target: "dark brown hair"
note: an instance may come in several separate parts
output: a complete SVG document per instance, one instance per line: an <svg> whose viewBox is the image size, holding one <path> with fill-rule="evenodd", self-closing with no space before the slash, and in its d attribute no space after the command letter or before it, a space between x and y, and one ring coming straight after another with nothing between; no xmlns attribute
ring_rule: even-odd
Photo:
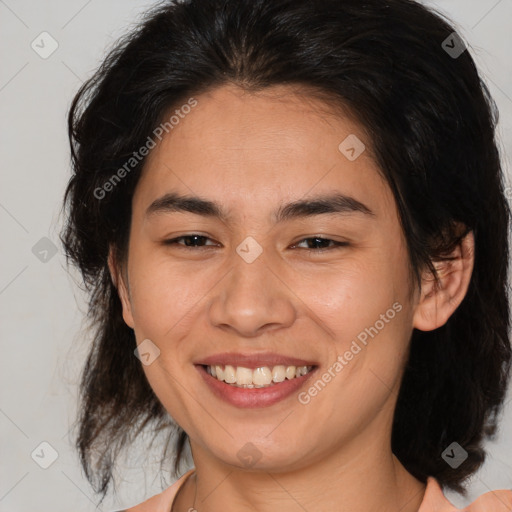
<svg viewBox="0 0 512 512"><path fill-rule="evenodd" d="M463 44L452 25L439 14L411 0L186 0L158 5L110 53L95 74L79 90L70 108L69 127L73 172L65 194L66 224L61 236L69 261L79 268L90 297L89 319L95 331L81 382L81 403L76 444L87 476L98 492L106 493L117 456L142 430L178 431L175 472L188 436L171 419L153 392L133 351L136 346L134 331L123 322L121 304L106 263L110 246L119 261L125 261L131 216L131 201L145 159L141 159L108 193L98 192L143 144L169 109L204 91L230 82L252 92L283 83L308 89L351 111L370 135L375 158L394 195L408 246L411 267L416 273L449 252L469 229L475 234L475 264L467 295L446 324L431 332L414 331L394 418L392 450L409 472L422 481L431 474L443 485L465 494L461 483L484 462L483 439L494 434L510 375L509 302L507 292L509 207L505 199L502 171L495 136L497 110L467 48L458 55L448 49ZM454 470L440 456L454 440L468 452L468 459ZM466 227L463 233L457 232L456 225Z"/></svg>

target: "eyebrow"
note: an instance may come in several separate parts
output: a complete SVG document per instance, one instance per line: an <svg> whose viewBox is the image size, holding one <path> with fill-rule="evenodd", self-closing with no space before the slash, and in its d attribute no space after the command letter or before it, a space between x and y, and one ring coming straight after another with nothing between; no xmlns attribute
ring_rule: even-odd
<svg viewBox="0 0 512 512"><path fill-rule="evenodd" d="M338 193L333 193L316 196L308 199L301 199L280 206L273 214L273 221L277 223L298 218L303 218L325 214L342 214L359 213L369 216L375 216L374 212L367 206L353 197ZM229 224L230 215L219 203L196 196L186 196L171 192L164 195L154 200L146 210L145 216L150 217L154 215L173 212L190 213L202 216L217 218Z"/></svg>

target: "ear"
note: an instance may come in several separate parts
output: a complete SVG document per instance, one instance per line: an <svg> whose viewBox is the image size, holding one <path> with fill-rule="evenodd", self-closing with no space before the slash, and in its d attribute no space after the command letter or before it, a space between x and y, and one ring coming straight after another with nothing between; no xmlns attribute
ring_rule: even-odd
<svg viewBox="0 0 512 512"><path fill-rule="evenodd" d="M108 264L111 277L115 287L116 287L118 294L122 304L123 318L126 324L133 329L134 325L129 291L129 287L125 281L122 270L115 259L112 246L109 251L108 260Z"/></svg>
<svg viewBox="0 0 512 512"><path fill-rule="evenodd" d="M450 255L451 260L433 262L439 277L439 284L435 283L434 277L431 272L427 272L422 279L420 299L416 306L413 318L413 327L423 331L430 331L444 325L462 301L466 294L472 274L474 263L474 236L471 230Z"/></svg>

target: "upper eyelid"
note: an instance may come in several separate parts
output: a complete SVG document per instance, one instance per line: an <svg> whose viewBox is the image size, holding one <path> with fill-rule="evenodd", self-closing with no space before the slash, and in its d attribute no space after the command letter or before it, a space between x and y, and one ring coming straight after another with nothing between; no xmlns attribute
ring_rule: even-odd
<svg viewBox="0 0 512 512"><path fill-rule="evenodd" d="M197 237L201 238L205 238L207 240L215 241L215 240L208 236L197 233L193 233L189 234L185 234L180 236L167 239L163 240L163 243L175 242L184 238Z"/></svg>
<svg viewBox="0 0 512 512"><path fill-rule="evenodd" d="M334 247L345 245L348 245L348 242L344 241L339 241L323 236L317 235L313 235L304 237L294 242L292 246L294 246L307 240L314 239L319 239L325 241L334 242ZM175 242L184 238L196 237L203 238L207 240L216 241L210 237L203 235L199 233L190 233L168 239L167 239L162 242L166 243ZM312 249L306 248L308 250L316 250ZM183 245L182 243L178 245Z"/></svg>

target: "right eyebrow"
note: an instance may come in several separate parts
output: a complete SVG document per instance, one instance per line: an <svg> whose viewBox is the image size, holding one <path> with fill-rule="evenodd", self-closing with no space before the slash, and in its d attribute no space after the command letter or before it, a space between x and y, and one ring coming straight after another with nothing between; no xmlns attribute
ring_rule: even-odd
<svg viewBox="0 0 512 512"><path fill-rule="evenodd" d="M168 193L153 201L146 210L145 216L149 217L157 214L175 212L187 212L203 216L216 217L224 221L228 220L229 216L218 203L195 196L185 196L174 193Z"/></svg>

